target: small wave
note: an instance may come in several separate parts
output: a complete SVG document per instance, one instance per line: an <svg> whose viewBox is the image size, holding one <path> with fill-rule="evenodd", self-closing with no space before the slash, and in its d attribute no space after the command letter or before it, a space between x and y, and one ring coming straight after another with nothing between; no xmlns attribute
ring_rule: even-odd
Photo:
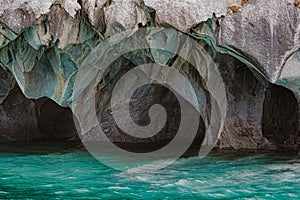
<svg viewBox="0 0 300 200"><path fill-rule="evenodd" d="M114 186L110 187L109 188L109 189L122 190L130 190L130 188L128 187Z"/></svg>
<svg viewBox="0 0 300 200"><path fill-rule="evenodd" d="M79 193L86 193L90 191L87 189L75 189L73 190Z"/></svg>
<svg viewBox="0 0 300 200"><path fill-rule="evenodd" d="M178 181L174 184L180 186L185 186L185 187L189 186L189 181L182 179Z"/></svg>
<svg viewBox="0 0 300 200"><path fill-rule="evenodd" d="M155 161L149 164L145 164L134 168L129 169L126 171L121 173L120 175L127 175L125 174L131 175L129 174L149 173L149 171L153 171L153 169L159 169L165 166L170 163L170 160L161 160L159 161Z"/></svg>

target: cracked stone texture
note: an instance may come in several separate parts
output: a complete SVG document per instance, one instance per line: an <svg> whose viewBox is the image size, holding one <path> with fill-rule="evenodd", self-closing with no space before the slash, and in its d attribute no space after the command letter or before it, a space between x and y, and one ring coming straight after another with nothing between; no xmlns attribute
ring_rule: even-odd
<svg viewBox="0 0 300 200"><path fill-rule="evenodd" d="M202 22L204 22L213 17L213 13L218 17L225 16L227 12L230 1L226 1L212 0L208 1L204 0L185 0L187 1L177 0L168 1L162 0L144 0L145 4L155 9L156 11L156 20L158 24L171 26L179 30L184 32L188 32L190 28L195 26Z"/></svg>

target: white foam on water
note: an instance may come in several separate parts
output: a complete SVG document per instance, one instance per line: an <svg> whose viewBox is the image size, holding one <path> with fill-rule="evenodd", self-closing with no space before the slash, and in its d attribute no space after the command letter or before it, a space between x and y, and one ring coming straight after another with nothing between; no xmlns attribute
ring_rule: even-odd
<svg viewBox="0 0 300 200"><path fill-rule="evenodd" d="M109 188L109 189L122 190L130 190L130 188L128 187L114 186L110 187Z"/></svg>

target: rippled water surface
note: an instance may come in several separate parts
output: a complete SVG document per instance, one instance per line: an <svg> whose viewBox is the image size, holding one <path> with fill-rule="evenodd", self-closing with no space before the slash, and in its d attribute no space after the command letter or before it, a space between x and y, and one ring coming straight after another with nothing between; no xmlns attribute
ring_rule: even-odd
<svg viewBox="0 0 300 200"><path fill-rule="evenodd" d="M30 144L0 144L0 199L14 199L18 198L41 199L68 199L74 197L84 199L116 199L120 198L125 199L192 199L234 199L258 199L300 199L300 158L294 153L265 153L255 154L236 152L214 152L204 159L193 157L179 159L176 163L169 167L152 174L131 174L118 172L103 165L95 159L78 144L60 143L34 143Z"/></svg>

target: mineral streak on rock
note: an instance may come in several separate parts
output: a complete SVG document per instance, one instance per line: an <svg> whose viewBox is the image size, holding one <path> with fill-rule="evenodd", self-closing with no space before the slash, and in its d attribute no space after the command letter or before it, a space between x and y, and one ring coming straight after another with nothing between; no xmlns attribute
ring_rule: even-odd
<svg viewBox="0 0 300 200"><path fill-rule="evenodd" d="M238 13L240 11L241 7L240 6L232 5L233 6L229 6L229 9L234 13Z"/></svg>
<svg viewBox="0 0 300 200"><path fill-rule="evenodd" d="M4 39L4 44L0 50L1 54L0 60L1 66L9 70L14 76L21 89L27 97L37 99L45 96L52 99L61 105L66 106L69 98L73 80L78 66L91 50L95 46L101 41L101 34L94 29L80 18L74 18L67 13L60 5L53 5L50 10L47 16L38 19L35 24L23 31L18 37L12 32L6 29L1 32Z"/></svg>
<svg viewBox="0 0 300 200"><path fill-rule="evenodd" d="M241 3L242 7L243 6L250 0L242 0Z"/></svg>
<svg viewBox="0 0 300 200"><path fill-rule="evenodd" d="M101 0L22 0L18 1L0 0L0 68L0 127L0 140L30 140L34 138L43 138L40 126L50 126L45 116L50 116L54 124L56 116L64 116L62 122L70 125L68 110L61 110L45 100L29 100L45 97L50 98L62 107L70 107L73 83L77 72L82 62L101 41L117 32L128 29L136 29L141 26L168 26L189 34L196 39L211 53L213 59L217 62L226 85L228 104L227 117L225 121L225 128L218 144L220 148L239 148L266 149L283 147L295 149L299 148L300 116L299 106L300 96L300 61L299 57L300 39L300 16L299 2L291 0L276 0L272 1L258 0L230 0L226 1L216 0L115 0L111 1ZM116 67L110 71L108 83L100 93L99 101L106 105L111 91L111 82L123 68ZM105 121L104 126L115 141L127 141L118 130L110 116L104 115ZM276 130L278 124L283 131L290 129L289 135L274 136L271 130ZM148 96L158 100L162 90L153 90ZM143 55L141 60L150 58L157 59L153 50L147 55ZM137 113L145 113L147 110L141 110L134 115L137 121L144 121L143 115L139 118ZM289 105L293 105L293 109L280 109L283 102ZM140 98L138 105L149 105L150 101L141 104L147 98ZM299 102L294 101L291 91L294 93ZM233 12L230 6L240 8ZM63 138L74 138L67 134ZM27 99L19 91L18 85ZM171 124L167 129L173 131ZM283 123L289 118L288 125ZM124 63L129 62L124 57ZM272 121L277 125L270 125ZM19 125L15 126L16 120ZM163 138L167 135L156 138Z"/></svg>

